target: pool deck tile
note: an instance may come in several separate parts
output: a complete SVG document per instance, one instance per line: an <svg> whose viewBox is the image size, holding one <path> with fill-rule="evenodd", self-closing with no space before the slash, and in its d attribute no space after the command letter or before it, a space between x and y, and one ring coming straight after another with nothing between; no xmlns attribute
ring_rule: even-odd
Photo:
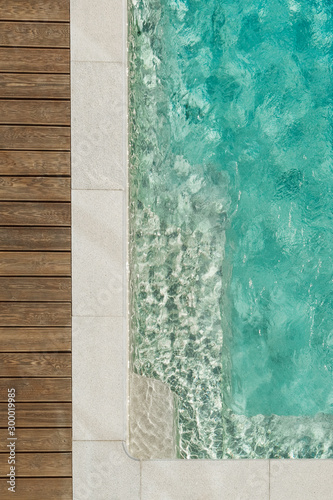
<svg viewBox="0 0 333 500"><path fill-rule="evenodd" d="M98 189L102 190L115 189L124 190L126 175L124 157L125 128L124 121L126 114L123 83L125 68L121 63L85 62L72 61L72 189Z"/></svg>
<svg viewBox="0 0 333 500"><path fill-rule="evenodd" d="M133 460L126 455L121 442L109 441L74 441L73 446L73 450L74 500L140 500L140 462Z"/></svg>
<svg viewBox="0 0 333 500"><path fill-rule="evenodd" d="M71 34L72 60L79 61L102 61L121 62L123 57L124 14L124 2L121 0L96 0L92 2L89 0L71 0Z"/></svg>
<svg viewBox="0 0 333 500"><path fill-rule="evenodd" d="M159 461L142 461L142 500L269 500L269 460L259 460L255 461L247 460L228 461L200 460L184 460L168 461L163 460Z"/></svg>
<svg viewBox="0 0 333 500"><path fill-rule="evenodd" d="M333 498L332 477L333 479L333 460L298 460L270 460L270 500L328 500Z"/></svg>
<svg viewBox="0 0 333 500"><path fill-rule="evenodd" d="M123 232L123 191L73 190L72 196L73 232L73 271L73 316L122 316L124 311L123 302L123 283L124 265Z"/></svg>
<svg viewBox="0 0 333 500"><path fill-rule="evenodd" d="M73 361L73 375L75 382L73 389L73 440L124 440L125 400L125 389L123 381L124 367L124 350L122 342L123 336L123 319L119 318L73 317L73 347L75 354Z"/></svg>

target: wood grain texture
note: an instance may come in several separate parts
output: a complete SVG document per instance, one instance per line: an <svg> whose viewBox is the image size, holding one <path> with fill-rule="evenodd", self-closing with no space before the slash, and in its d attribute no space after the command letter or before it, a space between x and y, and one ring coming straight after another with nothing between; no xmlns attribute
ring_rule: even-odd
<svg viewBox="0 0 333 500"><path fill-rule="evenodd" d="M17 452L70 452L72 444L71 441L71 429L66 428L44 429L23 429L16 429L16 438L17 436L16 449ZM0 429L0 452L7 452L7 445L8 429Z"/></svg>
<svg viewBox="0 0 333 500"><path fill-rule="evenodd" d="M71 351L71 328L58 328L54 327L42 328L26 328L0 327L1 350L2 352L39 351Z"/></svg>
<svg viewBox="0 0 333 500"><path fill-rule="evenodd" d="M70 178L52 177L4 177L0 176L0 200L13 201L66 201L70 201Z"/></svg>
<svg viewBox="0 0 333 500"><path fill-rule="evenodd" d="M70 65L69 0L0 0L0 439L0 499L12 498L12 493L8 492L7 403L6 398L8 386L16 388L16 496L22 500L43 499L72 500L71 426L72 422L71 393L71 323L70 148Z"/></svg>
<svg viewBox="0 0 333 500"><path fill-rule="evenodd" d="M70 276L71 272L71 254L68 252L0 252L0 276Z"/></svg>
<svg viewBox="0 0 333 500"><path fill-rule="evenodd" d="M71 403L62 403L58 402L54 403L16 403L16 428L25 428L29 427L34 428L40 428L71 427ZM6 403L0 403L0 427L5 428L7 427L6 423L8 408Z"/></svg>
<svg viewBox="0 0 333 500"><path fill-rule="evenodd" d="M69 0L7 0L0 3L0 18L6 20L17 20L21 21L25 20L44 21L69 21Z"/></svg>
<svg viewBox="0 0 333 500"><path fill-rule="evenodd" d="M56 326L71 327L71 304L67 303L39 303L29 302L31 303L0 302L0 323L2 327L9 326L31 326Z"/></svg>
<svg viewBox="0 0 333 500"><path fill-rule="evenodd" d="M67 402L71 401L71 378L0 378L0 401L3 402L7 401L7 388L15 388L16 392L16 402L54 402L58 401Z"/></svg>
<svg viewBox="0 0 333 500"><path fill-rule="evenodd" d="M16 473L18 478L23 477L35 476L42 477L71 477L71 453L16 453ZM8 471L8 453L0 453L0 477L7 477Z"/></svg>
<svg viewBox="0 0 333 500"><path fill-rule="evenodd" d="M25 250L34 251L70 251L71 247L71 239L70 228L49 228L27 227L22 227L18 228L14 227L0 227L0 251L7 250L21 251Z"/></svg>
<svg viewBox="0 0 333 500"><path fill-rule="evenodd" d="M0 377L4 377L8 378L15 377L71 377L71 353L36 353L30 352L28 353L0 353Z"/></svg>
<svg viewBox="0 0 333 500"><path fill-rule="evenodd" d="M63 176L70 175L70 153L62 152L53 152L41 151L37 152L33 151L0 151L0 175L30 176L46 176L50 175L55 176Z"/></svg>
<svg viewBox="0 0 333 500"><path fill-rule="evenodd" d="M70 55L68 49L45 49L23 48L8 48L0 47L0 72L19 73L52 73L69 74L70 66Z"/></svg>
<svg viewBox="0 0 333 500"><path fill-rule="evenodd" d="M4 125L0 125L0 149L5 150L63 150L65 151L70 149L70 128L65 126L61 127L20 126Z"/></svg>
<svg viewBox="0 0 333 500"><path fill-rule="evenodd" d="M49 47L60 48L69 48L69 23L49 23L16 22L0 22L0 46L35 47L45 48Z"/></svg>
<svg viewBox="0 0 333 500"><path fill-rule="evenodd" d="M0 479L0 496L1 500L12 500L13 497L22 500L72 500L72 482L70 478L20 478L16 484L16 493L14 494L8 491L7 479Z"/></svg>
<svg viewBox="0 0 333 500"><path fill-rule="evenodd" d="M0 76L0 98L20 98L43 99L70 99L70 76L61 74L57 75L49 74L29 74L3 73Z"/></svg>
<svg viewBox="0 0 333 500"><path fill-rule="evenodd" d="M0 225L5 226L25 225L28 226L70 226L70 203L51 203L15 202L0 202Z"/></svg>
<svg viewBox="0 0 333 500"><path fill-rule="evenodd" d="M59 125L70 126L70 101L34 100L0 100L0 124L15 124L19 125L23 124L32 125Z"/></svg>
<svg viewBox="0 0 333 500"><path fill-rule="evenodd" d="M23 301L50 302L63 302L71 300L71 279L66 277L57 278L53 277L0 277L0 301L14 301L19 302Z"/></svg>

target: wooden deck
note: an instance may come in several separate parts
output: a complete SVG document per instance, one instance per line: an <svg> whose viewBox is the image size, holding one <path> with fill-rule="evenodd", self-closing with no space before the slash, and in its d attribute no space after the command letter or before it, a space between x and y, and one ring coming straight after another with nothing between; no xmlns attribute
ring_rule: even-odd
<svg viewBox="0 0 333 500"><path fill-rule="evenodd" d="M16 394L15 408L16 414L15 449L16 498L23 500L68 500L72 498L71 421L71 261L70 220L70 63L69 40L69 0L7 0L0 3L0 500L14 498L7 482L9 472L8 389L15 388Z"/></svg>

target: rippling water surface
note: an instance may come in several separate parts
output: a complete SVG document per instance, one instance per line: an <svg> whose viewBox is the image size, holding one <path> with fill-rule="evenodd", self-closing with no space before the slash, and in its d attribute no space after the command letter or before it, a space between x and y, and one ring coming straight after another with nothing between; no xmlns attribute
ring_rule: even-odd
<svg viewBox="0 0 333 500"><path fill-rule="evenodd" d="M186 458L267 457L333 457L333 318L332 247L333 187L332 122L333 5L331 1L237 0L176 1L166 0L133 0L129 7L130 91L130 220L132 369L135 373L166 382L179 398L179 456Z"/></svg>

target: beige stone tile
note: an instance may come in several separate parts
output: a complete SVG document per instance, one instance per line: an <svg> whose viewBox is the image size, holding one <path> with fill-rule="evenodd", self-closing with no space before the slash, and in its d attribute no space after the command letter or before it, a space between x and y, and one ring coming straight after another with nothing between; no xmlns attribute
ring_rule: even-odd
<svg viewBox="0 0 333 500"><path fill-rule="evenodd" d="M333 498L333 460L270 460L270 491L271 493L270 500L327 500Z"/></svg>
<svg viewBox="0 0 333 500"><path fill-rule="evenodd" d="M125 404L125 373L124 350L124 331L122 318L99 318L73 317L73 440L124 440Z"/></svg>
<svg viewBox="0 0 333 500"><path fill-rule="evenodd" d="M125 128L126 112L125 107L124 66L118 63L72 62L72 189L124 189L126 168L125 153Z"/></svg>
<svg viewBox="0 0 333 500"><path fill-rule="evenodd" d="M125 453L121 442L115 442L77 441L73 443L73 480L74 500L140 500L140 462L132 459Z"/></svg>
<svg viewBox="0 0 333 500"><path fill-rule="evenodd" d="M123 232L123 191L113 191L77 190L72 192L72 226L72 255L73 261L72 268L73 316L123 316L123 300L124 251Z"/></svg>
<svg viewBox="0 0 333 500"><path fill-rule="evenodd" d="M89 0L71 0L71 46L72 60L79 61L100 61L121 62L123 57L124 37L126 35L124 27L124 15L125 13L123 0L95 0L93 3Z"/></svg>
<svg viewBox="0 0 333 500"><path fill-rule="evenodd" d="M226 461L204 460L179 460L175 461L142 461L142 500L269 500L269 477L268 460L234 460Z"/></svg>

